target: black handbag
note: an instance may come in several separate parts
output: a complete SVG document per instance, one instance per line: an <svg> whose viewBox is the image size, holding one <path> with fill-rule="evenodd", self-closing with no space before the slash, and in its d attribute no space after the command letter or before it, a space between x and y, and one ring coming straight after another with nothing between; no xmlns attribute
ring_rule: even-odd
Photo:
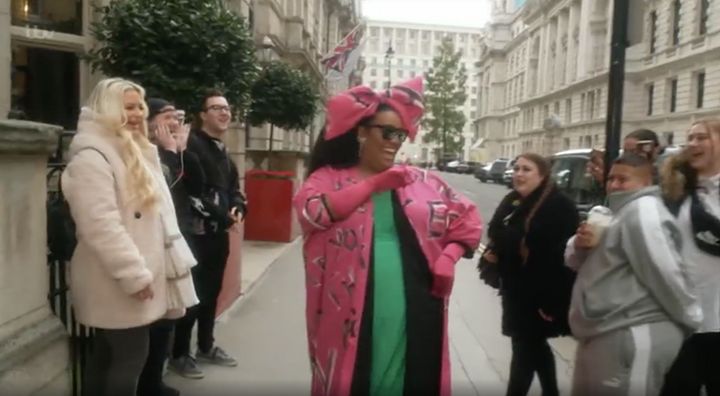
<svg viewBox="0 0 720 396"><path fill-rule="evenodd" d="M492 249L488 246L483 253L480 258L478 262L477 267L479 273L479 277L484 283L493 288L499 289L501 285L501 281L500 272L498 267L499 263L492 263L485 259L485 252L486 252Z"/></svg>

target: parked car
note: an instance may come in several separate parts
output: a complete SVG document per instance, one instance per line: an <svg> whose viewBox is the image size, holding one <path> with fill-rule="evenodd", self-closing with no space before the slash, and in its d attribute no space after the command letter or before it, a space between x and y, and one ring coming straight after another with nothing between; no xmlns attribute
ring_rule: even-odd
<svg viewBox="0 0 720 396"><path fill-rule="evenodd" d="M460 164L460 161L449 161L444 167L443 171L452 173L456 173L458 172L458 168Z"/></svg>
<svg viewBox="0 0 720 396"><path fill-rule="evenodd" d="M488 181L492 181L499 184L503 183L503 179L504 173L507 167L508 161L507 159L497 159L484 167L478 168L475 174L475 177L484 183Z"/></svg>
<svg viewBox="0 0 720 396"><path fill-rule="evenodd" d="M517 160L517 158L514 159L508 163L507 167L503 175L503 184L505 184L508 188L512 188L512 179L514 171L514 167Z"/></svg>
<svg viewBox="0 0 720 396"><path fill-rule="evenodd" d="M591 149L578 149L559 152L553 155L551 159L552 163L551 174L554 178L558 188L574 201L580 213L587 213L592 206L602 203L604 194L603 187L597 183L587 171L587 163L589 162L592 151Z"/></svg>
<svg viewBox="0 0 720 396"><path fill-rule="evenodd" d="M466 171L463 173L470 174L474 174L475 170L480 166L482 166L482 164L478 162L474 161L467 161L466 163L467 167Z"/></svg>
<svg viewBox="0 0 720 396"><path fill-rule="evenodd" d="M604 198L604 187L597 182L592 177L587 171L587 164L590 159L592 149L578 149L560 152L553 155L551 159L552 163L552 174L560 190L574 200L580 213L586 213L593 206L602 203ZM683 148L679 146L667 146L657 160L656 165L659 168L666 159L680 152Z"/></svg>

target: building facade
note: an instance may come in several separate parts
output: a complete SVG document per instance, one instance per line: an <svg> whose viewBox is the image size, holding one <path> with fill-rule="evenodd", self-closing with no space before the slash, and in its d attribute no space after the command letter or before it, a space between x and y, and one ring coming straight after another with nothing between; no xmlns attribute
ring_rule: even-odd
<svg viewBox="0 0 720 396"><path fill-rule="evenodd" d="M253 29L258 50L258 58L262 60L282 60L305 72L315 80L324 96L328 94L324 68L319 62L349 33L360 23L360 0L254 0L251 12L254 23ZM324 123L324 109L320 108L313 126L306 131L286 131L276 127L271 134L270 126L252 127L246 146L255 160L247 165L255 167L266 167L266 154L272 137L272 149L280 155L302 157L308 152ZM305 173L300 169L282 160L273 162L278 168ZM302 163L289 158L290 162L302 167Z"/></svg>
<svg viewBox="0 0 720 396"><path fill-rule="evenodd" d="M92 4L105 5L110 0L2 0L0 4L0 118L20 118L60 125L71 130L75 128L79 108L95 84L102 76L92 74L89 66L78 58L96 44L89 33L94 16ZM227 7L248 19L255 37L259 58L282 59L314 77L323 92L325 81L319 61L344 35L358 24L361 0L224 0ZM279 131L277 144L284 148L306 150L312 134L289 134ZM249 142L251 147L267 146L267 136L260 131ZM273 45L268 49L265 38L269 38Z"/></svg>
<svg viewBox="0 0 720 396"><path fill-rule="evenodd" d="M607 91L613 2L608 0L530 0L524 2L500 0L495 2L492 19L487 36L481 45L479 93L476 126L481 137L478 147L485 150L490 158L512 157L526 151L533 151L548 155L561 150L604 146L607 105ZM664 144L683 144L685 139L684 133L692 121L701 117L718 114L720 110L720 92L714 90L720 82L720 28L707 22L720 15L720 3L706 0L679 1L671 0L643 1L642 11L635 22L644 25L642 40L628 48L623 113L623 136L638 127L649 128L658 132Z"/></svg>
<svg viewBox="0 0 720 396"><path fill-rule="evenodd" d="M461 62L465 65L468 77L466 86L468 99L462 109L468 121L463 132L465 139L464 159L469 159L471 145L476 138L472 120L476 118L478 80L475 62L478 58L481 38L483 33L482 29L440 26L393 22L367 21L366 40L364 51L365 67L363 78L363 83L375 89L383 89L389 83L393 84L420 75L426 74L433 64L433 59L439 46L444 38L451 38L456 49L462 52ZM400 159L415 162L435 161L434 154L435 145L422 143L422 129L415 143L405 143L401 150ZM392 48L392 57L386 57L389 48Z"/></svg>

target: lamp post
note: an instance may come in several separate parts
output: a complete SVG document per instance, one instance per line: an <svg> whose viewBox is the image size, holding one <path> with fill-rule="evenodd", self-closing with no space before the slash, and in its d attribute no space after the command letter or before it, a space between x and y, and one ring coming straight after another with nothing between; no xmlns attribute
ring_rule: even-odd
<svg viewBox="0 0 720 396"><path fill-rule="evenodd" d="M385 62L387 67L388 73L388 84L387 88L389 89L391 87L391 83L392 79L391 72L392 59L395 53L393 49L390 41L387 49L385 55Z"/></svg>
<svg viewBox="0 0 720 396"><path fill-rule="evenodd" d="M271 55L271 51L275 46L273 40L269 36L265 36L262 41L262 55L264 67L268 67L272 58ZM274 124L270 122L270 130L268 146L267 171L271 171L271 162L273 150L274 134Z"/></svg>

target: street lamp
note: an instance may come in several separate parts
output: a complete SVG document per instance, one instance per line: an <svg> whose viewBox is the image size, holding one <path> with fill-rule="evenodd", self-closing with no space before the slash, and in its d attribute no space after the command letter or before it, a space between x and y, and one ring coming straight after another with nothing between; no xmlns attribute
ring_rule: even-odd
<svg viewBox="0 0 720 396"><path fill-rule="evenodd" d="M275 46L275 45L273 41L268 35L264 36L262 41L263 57L263 61L268 63L271 59L271 51Z"/></svg>
<svg viewBox="0 0 720 396"><path fill-rule="evenodd" d="M387 88L390 90L392 77L391 70L392 59L395 53L393 49L390 40L388 47L388 48L385 54L385 62L387 67L388 73L388 84Z"/></svg>

